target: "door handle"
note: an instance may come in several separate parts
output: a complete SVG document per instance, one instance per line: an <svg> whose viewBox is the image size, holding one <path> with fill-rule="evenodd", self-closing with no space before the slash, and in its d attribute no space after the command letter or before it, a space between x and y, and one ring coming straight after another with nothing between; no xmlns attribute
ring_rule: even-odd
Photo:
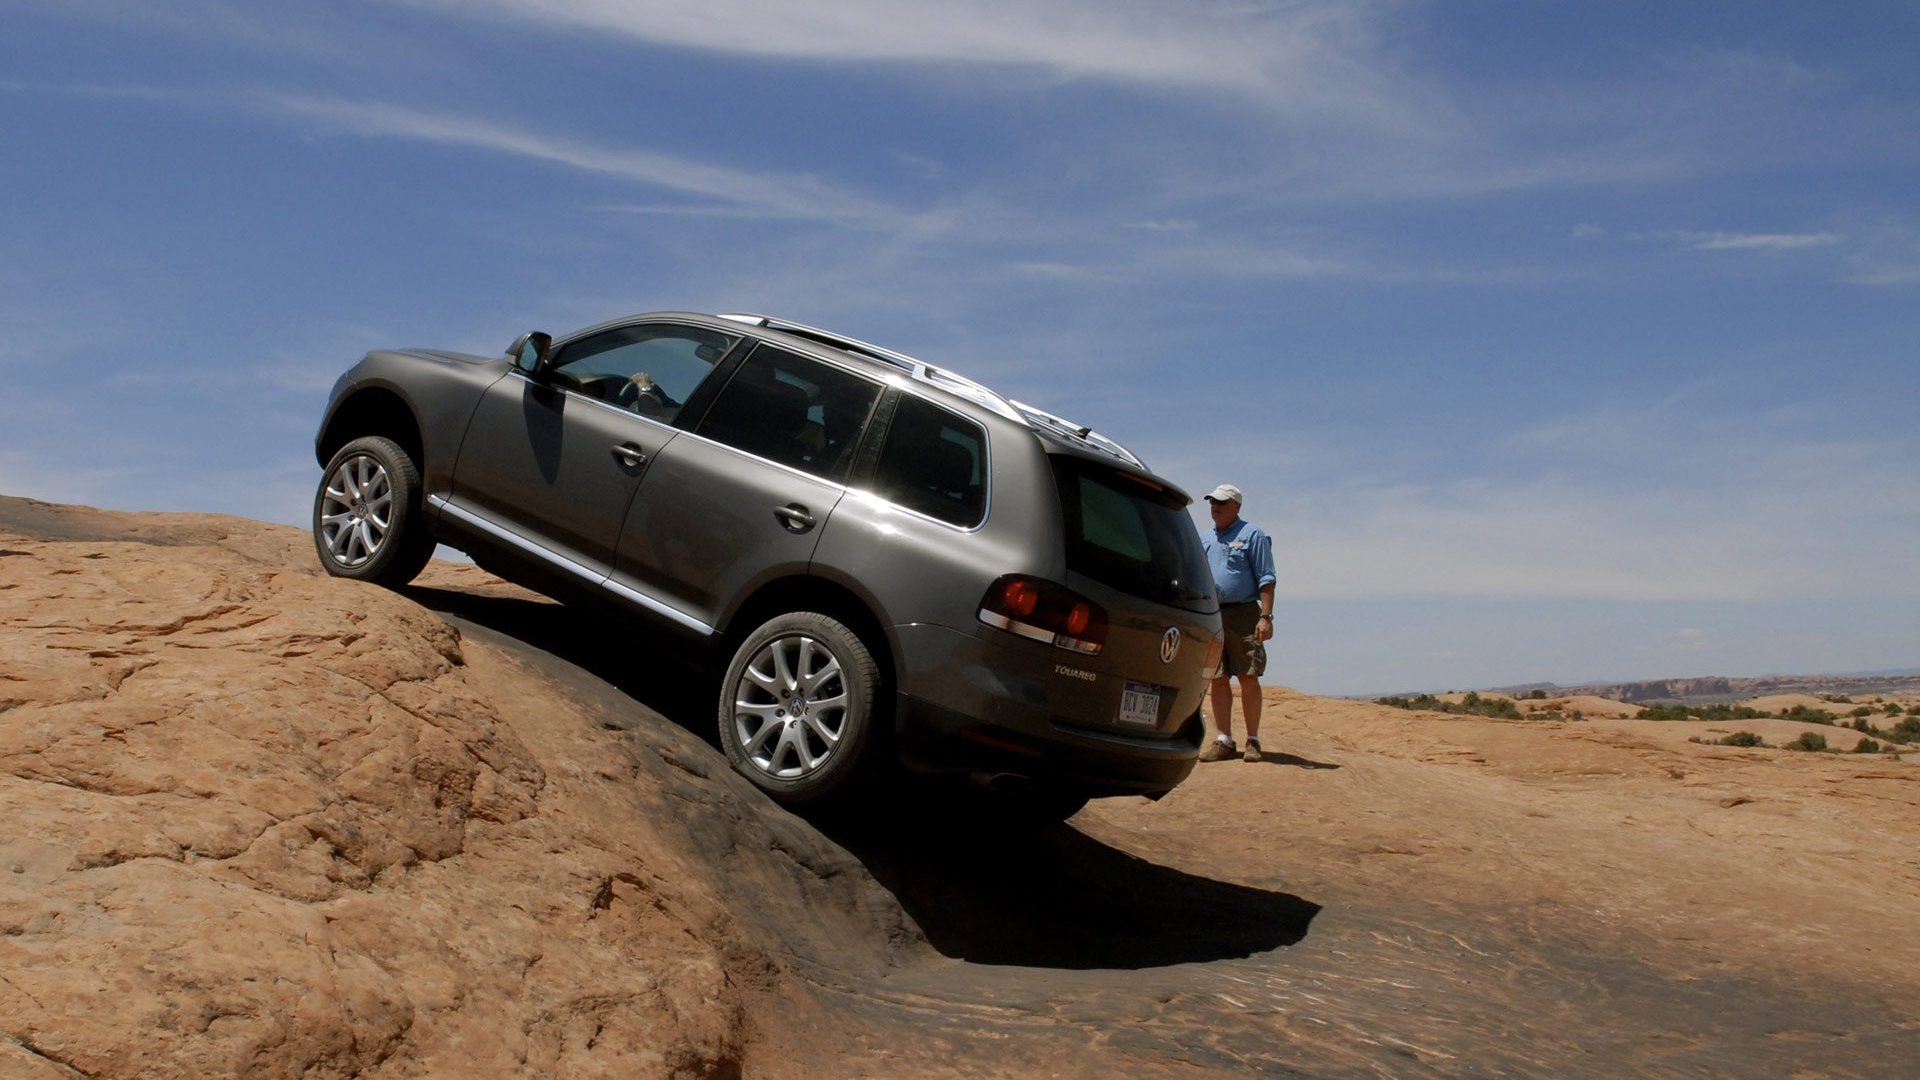
<svg viewBox="0 0 1920 1080"><path fill-rule="evenodd" d="M612 454L629 466L637 468L645 464L648 460L647 456L637 445L630 443L617 444L612 449Z"/></svg>
<svg viewBox="0 0 1920 1080"><path fill-rule="evenodd" d="M794 533L802 533L812 528L817 521L805 506L797 503L774 508L774 514L781 519L785 527Z"/></svg>

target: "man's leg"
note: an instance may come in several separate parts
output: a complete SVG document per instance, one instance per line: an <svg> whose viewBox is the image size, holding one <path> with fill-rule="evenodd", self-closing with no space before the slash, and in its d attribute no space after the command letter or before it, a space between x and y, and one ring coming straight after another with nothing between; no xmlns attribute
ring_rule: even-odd
<svg viewBox="0 0 1920 1080"><path fill-rule="evenodd" d="M1231 737L1231 676L1223 675L1212 680L1210 687L1210 701L1215 730L1217 734Z"/></svg>
<svg viewBox="0 0 1920 1080"><path fill-rule="evenodd" d="M1250 743L1257 739L1263 703L1257 675L1242 675L1238 677L1241 694L1242 715L1247 739ZM1216 710L1223 696L1220 692L1220 684L1226 680L1217 680L1215 684L1215 694Z"/></svg>
<svg viewBox="0 0 1920 1080"><path fill-rule="evenodd" d="M1225 675L1213 680L1210 687L1210 700L1216 732L1213 738L1207 739L1199 755L1199 762L1210 762L1237 758L1240 754L1231 737L1231 679Z"/></svg>

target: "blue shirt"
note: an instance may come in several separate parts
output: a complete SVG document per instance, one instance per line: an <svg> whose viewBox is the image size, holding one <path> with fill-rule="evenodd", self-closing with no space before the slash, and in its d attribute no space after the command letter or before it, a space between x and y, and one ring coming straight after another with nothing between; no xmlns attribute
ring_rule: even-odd
<svg viewBox="0 0 1920 1080"><path fill-rule="evenodd" d="M1264 532L1243 518L1239 518L1223 530L1214 531L1210 537L1203 535L1203 545L1220 604L1256 601L1261 587L1276 584L1270 539Z"/></svg>

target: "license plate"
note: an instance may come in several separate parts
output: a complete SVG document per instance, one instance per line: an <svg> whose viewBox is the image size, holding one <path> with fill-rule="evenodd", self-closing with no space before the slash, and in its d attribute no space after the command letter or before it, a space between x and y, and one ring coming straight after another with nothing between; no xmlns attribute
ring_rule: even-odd
<svg viewBox="0 0 1920 1080"><path fill-rule="evenodd" d="M1120 723L1153 727L1159 722L1160 688L1156 685L1125 682L1123 689L1118 719Z"/></svg>

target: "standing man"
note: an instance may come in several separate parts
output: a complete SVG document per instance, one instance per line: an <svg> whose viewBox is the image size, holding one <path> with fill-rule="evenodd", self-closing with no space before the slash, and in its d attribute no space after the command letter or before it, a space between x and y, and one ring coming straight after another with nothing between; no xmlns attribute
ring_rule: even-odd
<svg viewBox="0 0 1920 1080"><path fill-rule="evenodd" d="M1240 518L1242 491L1235 485L1221 484L1205 497L1209 504L1214 534L1202 540L1220 604L1225 636L1224 673L1212 681L1210 695L1216 738L1200 754L1199 761L1210 762L1241 756L1233 740L1231 724L1231 679L1238 678L1246 740L1245 761L1259 761L1262 757L1258 736L1262 705L1259 683L1266 661L1264 643L1272 637L1275 576L1270 539L1260 528Z"/></svg>

